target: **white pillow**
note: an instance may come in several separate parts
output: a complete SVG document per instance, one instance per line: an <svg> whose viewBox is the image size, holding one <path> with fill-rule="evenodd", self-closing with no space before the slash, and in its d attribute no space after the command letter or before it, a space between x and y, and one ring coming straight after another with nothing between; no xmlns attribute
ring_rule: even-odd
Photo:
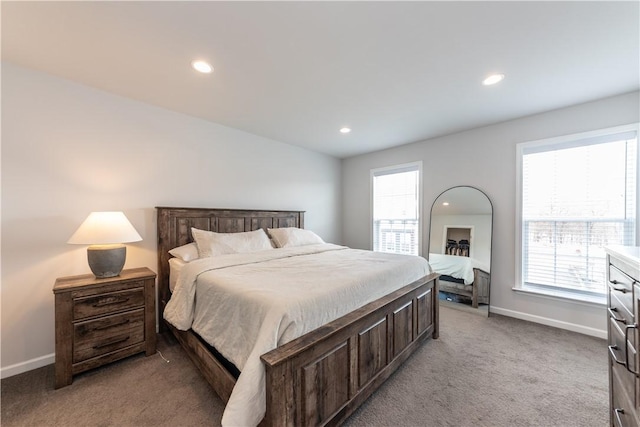
<svg viewBox="0 0 640 427"><path fill-rule="evenodd" d="M198 249L196 243L188 243L190 244L183 245L170 250L168 252L175 257L180 259L183 261L188 262L199 258L199 254Z"/></svg>
<svg viewBox="0 0 640 427"><path fill-rule="evenodd" d="M219 233L192 228L192 234L197 246L200 258L210 257L218 255L238 253L246 253L273 249L268 236L262 229L248 232L230 233Z"/></svg>
<svg viewBox="0 0 640 427"><path fill-rule="evenodd" d="M279 248L301 246L325 243L319 236L310 230L308 230L292 227L285 228L267 229L270 236Z"/></svg>
<svg viewBox="0 0 640 427"><path fill-rule="evenodd" d="M170 272L169 275L169 288L171 292L173 292L179 276L183 267L188 263L177 257L169 259Z"/></svg>

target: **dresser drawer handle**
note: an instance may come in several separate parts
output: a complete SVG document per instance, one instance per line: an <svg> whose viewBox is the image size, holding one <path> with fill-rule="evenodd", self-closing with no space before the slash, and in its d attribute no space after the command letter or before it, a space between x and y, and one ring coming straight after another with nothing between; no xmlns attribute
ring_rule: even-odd
<svg viewBox="0 0 640 427"><path fill-rule="evenodd" d="M105 298L94 304L93 305L94 308L96 308L110 305L123 303L129 301L130 297L122 298L109 297L111 298Z"/></svg>
<svg viewBox="0 0 640 427"><path fill-rule="evenodd" d="M608 313L609 311L610 316L614 321L622 323L626 325L625 319L623 318L619 318L614 314L618 311L616 307L610 307L612 308L608 308Z"/></svg>
<svg viewBox="0 0 640 427"><path fill-rule="evenodd" d="M106 347L123 342L129 340L130 336L126 336L126 337L119 339L106 343L101 344L93 346L93 349L97 350L102 348Z"/></svg>
<svg viewBox="0 0 640 427"><path fill-rule="evenodd" d="M611 356L616 363L622 365L626 367L626 362L624 361L618 360L617 356L616 358L615 350L619 350L618 346L616 345L609 345L608 348Z"/></svg>
<svg viewBox="0 0 640 427"><path fill-rule="evenodd" d="M617 423L618 426L623 427L624 427L623 423L622 422L621 415L625 413L624 410L624 409L619 408L615 408L614 411Z"/></svg>
<svg viewBox="0 0 640 427"><path fill-rule="evenodd" d="M620 287L612 286L612 289L618 292L620 292L624 294L628 292L627 288L625 287ZM623 283L616 280L610 280L610 282L614 285Z"/></svg>
<svg viewBox="0 0 640 427"><path fill-rule="evenodd" d="M638 376L638 372L636 372L630 369L629 364L629 356L628 347L626 343L628 342L628 331L631 329L637 329L637 324L632 324L634 325L627 325L625 328L625 366L628 371L636 376Z"/></svg>
<svg viewBox="0 0 640 427"><path fill-rule="evenodd" d="M125 320L118 323L107 325L96 327L92 330L96 331L103 330L107 329L124 325L129 323L131 321L128 319Z"/></svg>

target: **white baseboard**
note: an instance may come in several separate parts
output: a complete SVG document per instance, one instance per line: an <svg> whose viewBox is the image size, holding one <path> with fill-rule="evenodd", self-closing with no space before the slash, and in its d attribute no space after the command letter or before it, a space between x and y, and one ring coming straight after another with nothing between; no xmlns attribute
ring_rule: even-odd
<svg viewBox="0 0 640 427"><path fill-rule="evenodd" d="M0 369L0 378L4 379L15 375L39 368L45 366L55 363L55 353L47 355L43 356L23 362L8 366Z"/></svg>
<svg viewBox="0 0 640 427"><path fill-rule="evenodd" d="M587 335L605 339L607 338L607 331L589 327L582 325L561 321L544 317L520 312L493 306L490 306L490 312L506 316L554 327L580 333Z"/></svg>

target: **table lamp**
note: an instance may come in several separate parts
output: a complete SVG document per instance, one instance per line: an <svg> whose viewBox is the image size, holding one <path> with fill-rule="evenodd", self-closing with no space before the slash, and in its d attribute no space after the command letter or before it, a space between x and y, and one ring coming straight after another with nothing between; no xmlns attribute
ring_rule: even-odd
<svg viewBox="0 0 640 427"><path fill-rule="evenodd" d="M72 244L86 244L90 245L87 250L88 262L90 267L96 278L106 278L118 276L122 270L126 260L126 248L123 243L142 241L141 237L126 217L123 212L92 212L85 220L71 237L67 243Z"/></svg>

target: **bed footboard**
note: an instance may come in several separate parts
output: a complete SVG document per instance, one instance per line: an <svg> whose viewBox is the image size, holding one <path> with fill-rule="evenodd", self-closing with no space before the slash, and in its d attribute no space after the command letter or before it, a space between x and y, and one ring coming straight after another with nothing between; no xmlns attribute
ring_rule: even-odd
<svg viewBox="0 0 640 427"><path fill-rule="evenodd" d="M339 425L365 400L429 337L438 338L439 328L437 274L432 274L344 316L262 356L266 371L267 408L265 417L261 424L267 426L298 426Z"/></svg>

